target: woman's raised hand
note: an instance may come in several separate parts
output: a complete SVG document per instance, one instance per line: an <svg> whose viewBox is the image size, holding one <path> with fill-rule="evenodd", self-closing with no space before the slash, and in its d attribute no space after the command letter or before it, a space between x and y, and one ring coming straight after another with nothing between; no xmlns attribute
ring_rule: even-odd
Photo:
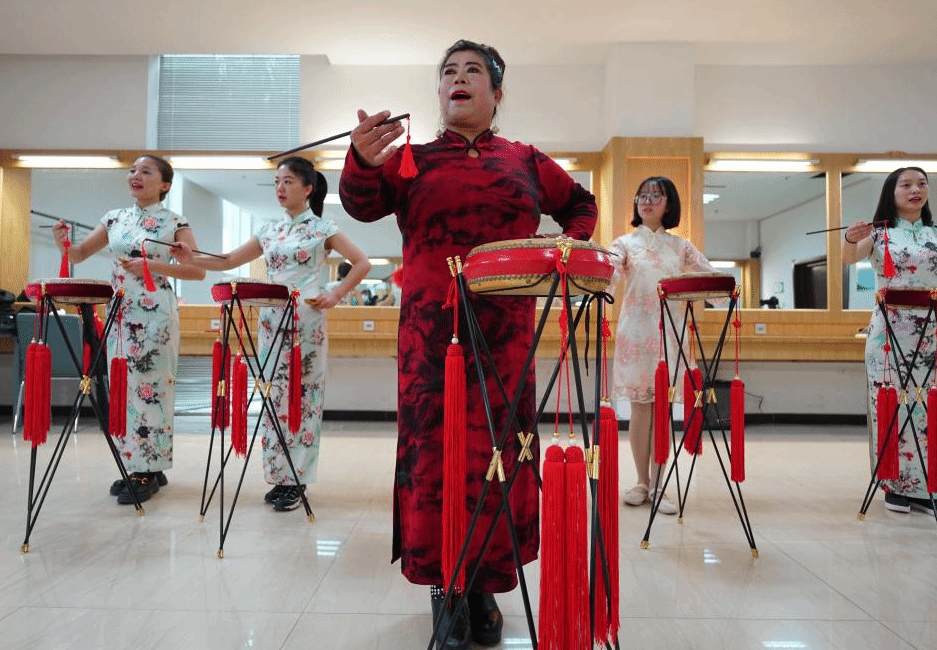
<svg viewBox="0 0 937 650"><path fill-rule="evenodd" d="M69 226L60 220L52 228L52 233L57 247L60 251L64 251L65 241L68 238Z"/></svg>
<svg viewBox="0 0 937 650"><path fill-rule="evenodd" d="M193 254L192 249L189 245L182 241L175 241L170 248L170 252L180 263L189 264L193 262Z"/></svg>
<svg viewBox="0 0 937 650"><path fill-rule="evenodd" d="M390 117L390 111L382 111L370 116L365 111L358 109L357 114L360 123L351 133L350 137L353 146L361 162L367 166L372 167L379 167L396 152L397 146L392 144L394 140L404 134L405 130L400 121L381 125L380 123Z"/></svg>

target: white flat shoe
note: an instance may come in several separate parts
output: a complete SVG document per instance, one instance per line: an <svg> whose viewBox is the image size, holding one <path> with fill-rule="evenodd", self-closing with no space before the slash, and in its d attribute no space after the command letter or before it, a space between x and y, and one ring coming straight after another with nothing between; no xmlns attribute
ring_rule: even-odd
<svg viewBox="0 0 937 650"><path fill-rule="evenodd" d="M666 515L676 515L678 512L678 508L668 497L664 492L660 499L657 512ZM657 500L659 492L656 490L649 495L649 499L652 504Z"/></svg>
<svg viewBox="0 0 937 650"><path fill-rule="evenodd" d="M643 484L638 484L625 493L623 500L624 504L631 506L642 506L648 499L648 486Z"/></svg>

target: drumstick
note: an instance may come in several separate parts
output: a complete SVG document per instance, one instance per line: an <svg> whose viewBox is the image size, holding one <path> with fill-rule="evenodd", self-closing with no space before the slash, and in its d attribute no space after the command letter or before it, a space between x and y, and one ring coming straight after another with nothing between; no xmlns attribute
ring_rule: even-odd
<svg viewBox="0 0 937 650"><path fill-rule="evenodd" d="M817 234L821 233L844 230L851 226L841 226L841 227L812 231L805 233L805 235ZM875 222L872 222L873 227L878 227L887 225L887 221L879 221Z"/></svg>
<svg viewBox="0 0 937 650"><path fill-rule="evenodd" d="M227 259L227 257L223 255L219 255L205 252L194 248L191 252L201 254L220 259ZM160 240L154 239L146 238L142 241L147 242L157 243L165 246L172 247L175 245L172 243L167 243Z"/></svg>
<svg viewBox="0 0 937 650"><path fill-rule="evenodd" d="M312 147L345 137L350 135L353 131L347 131L342 133L318 140L283 152L268 156L266 160L271 160L304 150ZM403 114L388 118L376 125L377 126L385 125L411 117L408 112Z"/></svg>

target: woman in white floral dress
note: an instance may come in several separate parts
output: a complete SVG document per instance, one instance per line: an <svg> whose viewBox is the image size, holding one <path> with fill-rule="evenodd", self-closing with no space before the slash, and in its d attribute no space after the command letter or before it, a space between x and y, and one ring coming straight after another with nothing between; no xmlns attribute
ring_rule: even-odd
<svg viewBox="0 0 937 650"><path fill-rule="evenodd" d="M845 230L842 248L844 265L868 258L876 272L877 288L894 287L937 288L937 238L928 201L929 191L928 178L922 169L916 167L898 168L886 178L872 223L859 221L852 224ZM919 451L927 458L926 414L922 404L913 401L911 422L899 435L899 475L897 481L884 481L885 505L889 510L906 513L913 509L933 515L933 506L928 494ZM881 311L876 307L872 312L865 352L869 391L870 458L873 470L877 461L877 393L885 372L886 324ZM927 310L889 309L889 322L909 363L926 322ZM926 387L923 380L934 364L935 344L934 322L930 321L914 366L903 369L902 376L910 369L915 380L907 388L913 392L915 385ZM884 275L884 255L886 244L896 270L892 278ZM905 422L906 410L900 407L898 423L900 431ZM893 382L898 383L892 355L889 359ZM887 243L884 229L872 225L887 222ZM912 425L919 441L915 445Z"/></svg>
<svg viewBox="0 0 937 650"><path fill-rule="evenodd" d="M288 451L300 482L296 483L269 416L263 415L263 467L266 481L274 486L264 497L277 510L291 510L298 505L306 484L315 481L322 421L327 345L325 309L333 307L366 276L371 267L366 254L330 221L321 218L327 187L326 180L305 157L289 157L279 164L274 182L277 199L286 212L285 218L266 224L249 240L220 259L198 255L181 245L176 248L176 256L210 270L230 270L263 255L269 279L299 291L298 321L302 363L302 385L301 426L297 433L291 434L287 426L288 405L287 392L291 341L287 337L279 353L279 362L273 374L271 396ZM271 346L283 313L283 308L263 308L259 320L259 337L261 364L271 354L278 355ZM328 275L327 256L334 249L352 264L351 271L337 284L327 289Z"/></svg>
<svg viewBox="0 0 937 650"><path fill-rule="evenodd" d="M173 180L173 168L158 156L145 155L135 161L128 171L128 185L135 202L133 206L110 211L84 240L70 247L68 254L71 263L78 263L106 247L114 257L111 282L115 290L124 289L119 316L120 327L113 326L107 341L108 356L125 355L128 367L126 436L114 438L130 476L130 484L118 479L109 490L123 504L134 503L134 491L139 501L145 501L167 482L164 471L172 467L174 398L180 331L176 298L169 278L201 280L205 271L193 265L171 263L169 249L158 245L144 246L143 239L184 242L194 248L195 240L187 220L161 205ZM142 252L143 248L157 290L150 292L145 289ZM56 244L62 251L68 230L67 225L60 221L53 229Z"/></svg>
<svg viewBox="0 0 937 650"><path fill-rule="evenodd" d="M624 503L637 507L656 496L649 486L657 485L660 466L652 462L652 434L655 369L660 358L659 301L657 286L661 278L687 273L716 271L693 243L666 231L680 224L681 209L679 196L673 181L664 177L651 177L641 182L634 198L632 225L635 230L614 240L609 250L615 254L616 266L610 287L615 287L620 280L624 282L622 304L617 326L613 377L612 398L630 401L629 439L637 474L637 484L624 495ZM663 514L676 514L678 508L663 494L657 511ZM668 360L678 359L675 341L668 337ZM682 382L677 381L675 401L682 402Z"/></svg>

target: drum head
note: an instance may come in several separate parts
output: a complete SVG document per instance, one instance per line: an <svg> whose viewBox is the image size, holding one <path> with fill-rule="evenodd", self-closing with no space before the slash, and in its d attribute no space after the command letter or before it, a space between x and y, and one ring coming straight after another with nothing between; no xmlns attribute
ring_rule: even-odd
<svg viewBox="0 0 937 650"><path fill-rule="evenodd" d="M261 307L275 307L284 305L290 299L290 292L286 285L276 283L260 281L253 279L235 280L214 284L211 289L212 298L217 303L226 303L231 301L235 295L244 304Z"/></svg>
<svg viewBox="0 0 937 650"><path fill-rule="evenodd" d="M547 296L554 281L558 260L562 253L558 245L559 239L541 238L522 240L508 240L490 243L473 248L466 257L463 269L463 273L470 290L476 293L506 295ZM570 244L570 251L566 266L570 294L575 295L602 292L608 285L614 271L610 252L592 243L565 239L561 242Z"/></svg>
<svg viewBox="0 0 937 650"><path fill-rule="evenodd" d="M43 292L57 303L74 304L95 304L109 302L114 292L110 283L106 281L74 278L53 278L35 280L26 286L25 293L30 299L35 299Z"/></svg>
<svg viewBox="0 0 937 650"><path fill-rule="evenodd" d="M710 273L693 273L669 277L661 279L658 284L658 293L662 299L687 301L713 299L730 297L735 290L736 284L734 276L728 274Z"/></svg>

